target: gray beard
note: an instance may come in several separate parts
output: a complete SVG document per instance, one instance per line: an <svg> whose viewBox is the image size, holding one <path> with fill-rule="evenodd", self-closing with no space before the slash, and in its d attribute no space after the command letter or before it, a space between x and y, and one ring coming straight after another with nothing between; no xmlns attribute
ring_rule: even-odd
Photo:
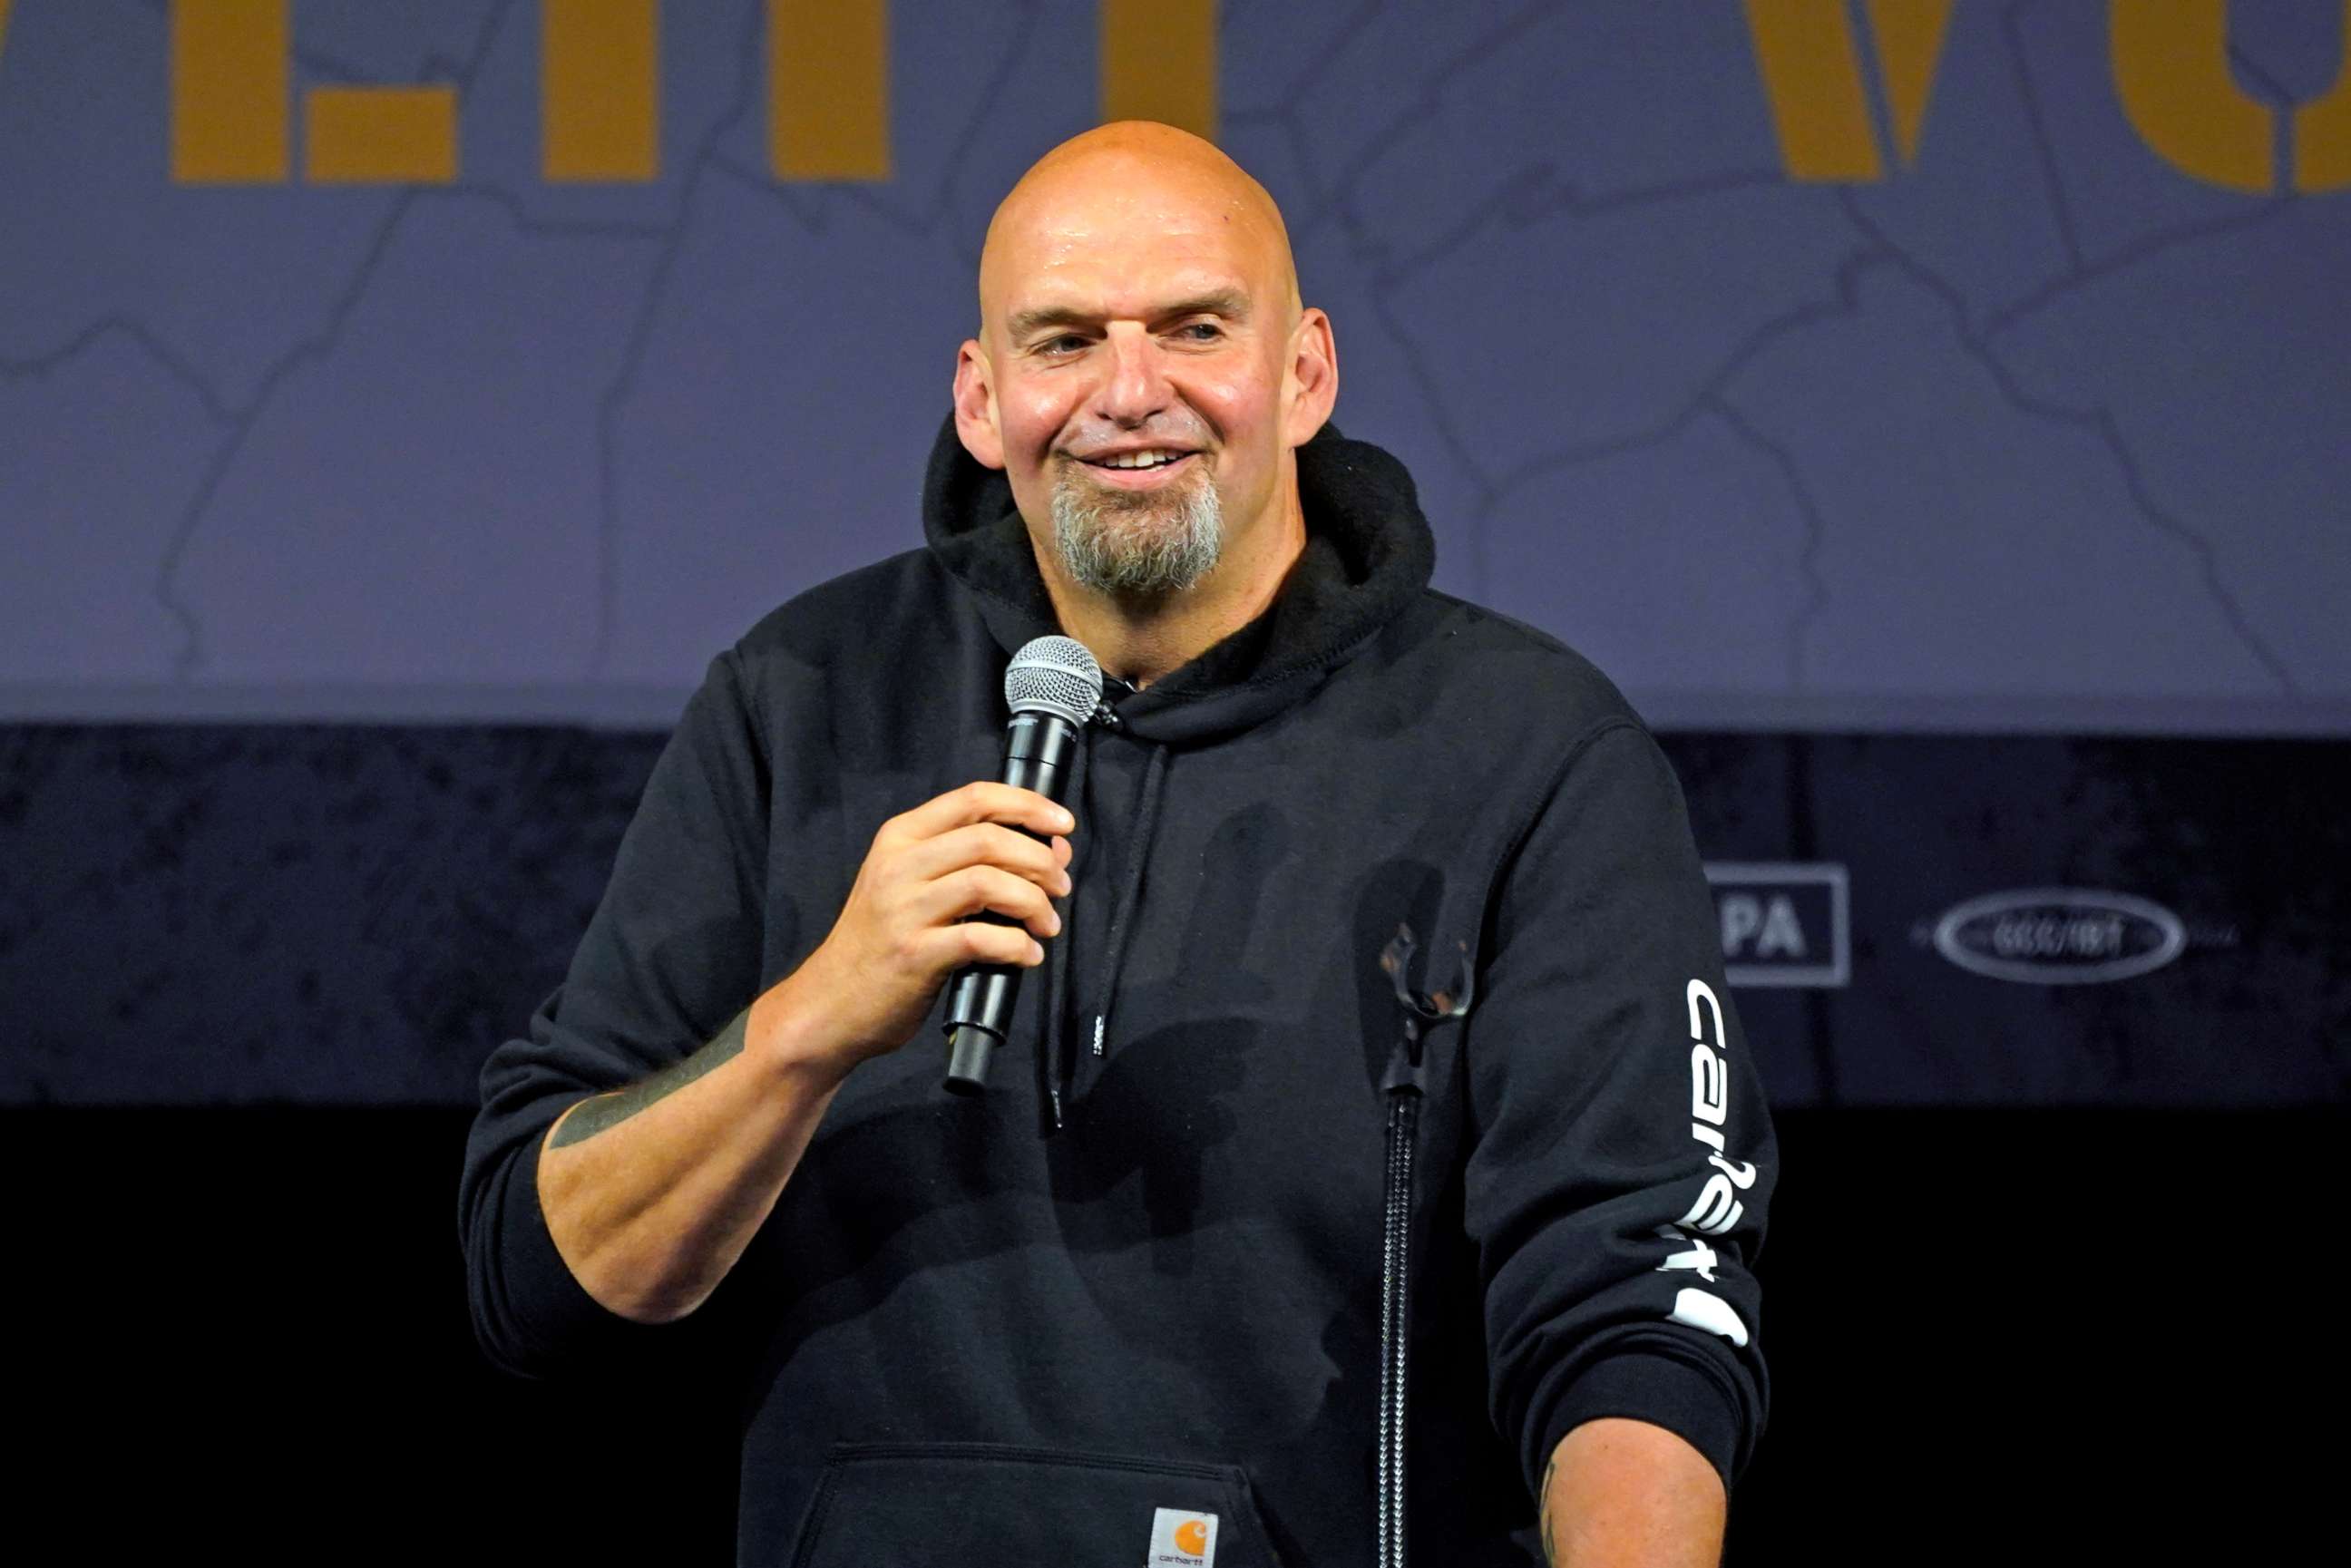
<svg viewBox="0 0 2351 1568"><path fill-rule="evenodd" d="M1050 502L1055 538L1063 570L1081 588L1122 598L1156 598L1182 592L1206 577L1219 561L1222 525L1220 499L1213 484L1201 475L1176 495L1098 496L1083 493L1074 474L1066 469L1057 477Z"/></svg>

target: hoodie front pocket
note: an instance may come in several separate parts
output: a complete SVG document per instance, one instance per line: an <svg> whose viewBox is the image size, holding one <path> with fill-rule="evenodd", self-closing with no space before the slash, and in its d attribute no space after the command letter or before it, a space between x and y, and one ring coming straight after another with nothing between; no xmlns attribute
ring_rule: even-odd
<svg viewBox="0 0 2351 1568"><path fill-rule="evenodd" d="M977 1443L835 1445L800 1527L792 1568L875 1568L897 1563L984 1568L998 1564L1044 1564L1053 1568L1280 1568L1239 1467Z"/></svg>

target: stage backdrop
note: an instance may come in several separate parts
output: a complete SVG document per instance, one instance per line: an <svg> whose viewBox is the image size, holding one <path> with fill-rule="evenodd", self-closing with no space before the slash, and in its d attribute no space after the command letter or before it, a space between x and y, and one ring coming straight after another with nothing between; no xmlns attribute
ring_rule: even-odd
<svg viewBox="0 0 2351 1568"><path fill-rule="evenodd" d="M1438 584L1558 633L1606 668L1669 737L1717 882L1724 942L1773 1092L1784 1102L2279 1103L2346 1094L2351 963L2343 902L2351 601L2351 75L2339 0L1609 0L1514 5L1242 0L0 0L0 1097L38 1100L451 1100L561 970L661 733L713 653L795 591L920 540L914 505L993 202L1043 148L1103 118L1146 114L1213 134L1285 205L1308 299L1332 311L1344 374L1337 421L1408 463L1438 532Z"/></svg>

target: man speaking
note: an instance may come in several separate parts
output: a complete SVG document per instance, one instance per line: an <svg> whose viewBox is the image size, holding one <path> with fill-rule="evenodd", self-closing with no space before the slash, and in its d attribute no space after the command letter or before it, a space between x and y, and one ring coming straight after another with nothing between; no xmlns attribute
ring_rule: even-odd
<svg viewBox="0 0 2351 1568"><path fill-rule="evenodd" d="M923 503L927 544L800 595L716 658L656 768L570 972L528 1030L489 1058L460 1190L472 1305L481 1342L508 1369L550 1375L696 1338L743 1386L740 1561L784 1563L1715 1563L1729 1481L1751 1453L1767 1403L1753 1259L1775 1173L1772 1132L1721 977L1718 934L1675 779L1653 740L1605 678L1554 640L1430 589L1432 535L1399 463L1326 425L1339 386L1332 323L1301 303L1281 216L1263 189L1207 142L1163 126L1125 122L1065 142L1028 172L996 214ZM1107 680L1071 747L1063 804L1002 782L1008 664L1036 638L1082 643ZM1022 977L983 1093L946 1092L942 990L974 964ZM1464 300L1469 327L1505 330L1507 318Z"/></svg>

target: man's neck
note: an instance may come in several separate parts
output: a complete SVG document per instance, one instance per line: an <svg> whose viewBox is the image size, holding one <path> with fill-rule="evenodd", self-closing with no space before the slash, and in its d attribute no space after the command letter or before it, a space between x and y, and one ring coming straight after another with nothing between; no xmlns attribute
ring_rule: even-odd
<svg viewBox="0 0 2351 1568"><path fill-rule="evenodd" d="M1210 575L1183 593L1145 601L1121 599L1068 582L1048 549L1039 549L1040 572L1062 632L1088 646L1105 672L1141 688L1168 674L1258 618L1272 604L1303 549L1306 532L1294 494L1228 550Z"/></svg>

